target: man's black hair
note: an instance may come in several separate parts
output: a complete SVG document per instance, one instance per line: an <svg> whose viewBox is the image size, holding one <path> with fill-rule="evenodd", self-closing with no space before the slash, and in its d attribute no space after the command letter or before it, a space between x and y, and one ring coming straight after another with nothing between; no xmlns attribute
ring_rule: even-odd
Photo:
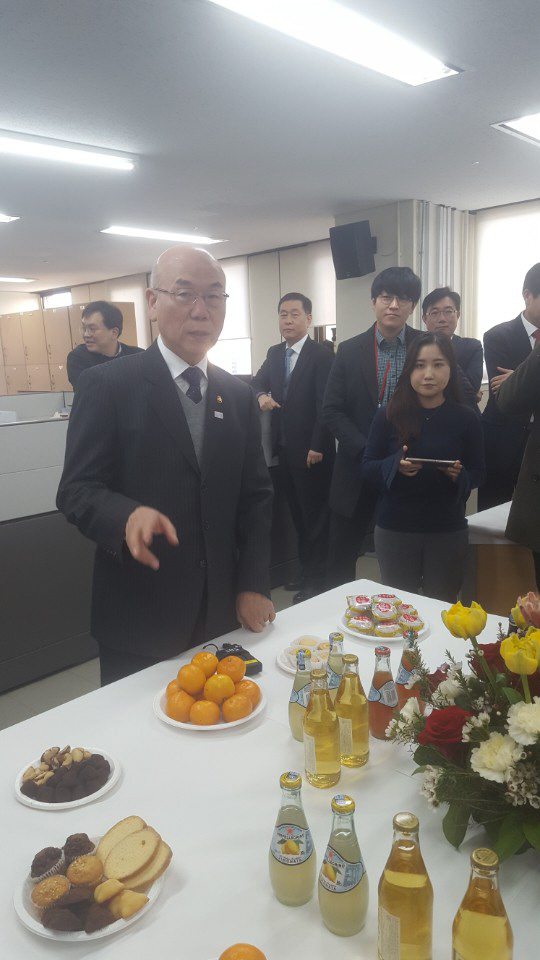
<svg viewBox="0 0 540 960"><path fill-rule="evenodd" d="M83 310L81 316L82 319L86 318L95 313L100 313L103 319L104 326L110 329L117 328L120 337L123 327L123 317L122 313L118 307L106 301L94 301L86 305Z"/></svg>

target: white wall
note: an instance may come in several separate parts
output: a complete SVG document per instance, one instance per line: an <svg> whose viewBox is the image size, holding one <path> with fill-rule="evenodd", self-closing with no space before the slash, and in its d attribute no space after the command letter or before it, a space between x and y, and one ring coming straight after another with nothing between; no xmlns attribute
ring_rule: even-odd
<svg viewBox="0 0 540 960"><path fill-rule="evenodd" d="M39 295L30 293L4 291L0 291L0 315L22 312L28 312L40 308L41 302Z"/></svg>

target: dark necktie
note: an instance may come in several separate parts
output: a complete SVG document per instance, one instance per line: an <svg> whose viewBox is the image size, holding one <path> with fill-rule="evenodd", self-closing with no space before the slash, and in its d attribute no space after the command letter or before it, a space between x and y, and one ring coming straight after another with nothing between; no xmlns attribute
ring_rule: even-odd
<svg viewBox="0 0 540 960"><path fill-rule="evenodd" d="M533 333L532 335L537 345L540 341L540 329L537 328Z"/></svg>
<svg viewBox="0 0 540 960"><path fill-rule="evenodd" d="M202 399L200 384L203 374L200 368L196 366L192 367L187 367L181 375L186 382L190 385L185 395L194 403L199 403Z"/></svg>

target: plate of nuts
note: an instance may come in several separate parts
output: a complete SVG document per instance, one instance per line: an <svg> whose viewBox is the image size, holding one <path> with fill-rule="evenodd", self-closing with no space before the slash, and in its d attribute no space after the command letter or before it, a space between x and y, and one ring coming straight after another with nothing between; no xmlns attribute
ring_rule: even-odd
<svg viewBox="0 0 540 960"><path fill-rule="evenodd" d="M80 806L94 801L110 791L119 779L121 772L120 764L105 752L94 748L72 747L68 745L62 748L52 747L45 750L39 758L26 765L18 774L15 781L15 797L24 805L43 810L61 810Z"/></svg>

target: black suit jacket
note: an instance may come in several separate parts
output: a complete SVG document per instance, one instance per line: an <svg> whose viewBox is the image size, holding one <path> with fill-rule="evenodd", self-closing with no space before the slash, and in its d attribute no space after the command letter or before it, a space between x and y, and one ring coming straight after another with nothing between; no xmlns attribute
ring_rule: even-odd
<svg viewBox="0 0 540 960"><path fill-rule="evenodd" d="M516 480L528 436L530 416L525 413L509 414L502 411L498 406L490 387L489 398L482 416L486 448L486 465L488 472L512 474ZM512 320L498 324L484 334L484 351L487 373L490 380L499 373L497 367L515 370L531 353L531 345L520 315Z"/></svg>
<svg viewBox="0 0 540 960"><path fill-rule="evenodd" d="M337 513L347 517L352 517L360 495L362 485L360 467L372 420L378 408L378 391L374 349L374 324L367 331L340 344L328 382L323 405L323 419L338 442L330 494L330 507ZM419 331L405 325L405 340L407 347Z"/></svg>
<svg viewBox="0 0 540 960"><path fill-rule="evenodd" d="M200 468L176 386L155 342L147 351L86 371L81 377L75 396L68 432L65 464L57 499L58 507L79 530L97 543L92 600L92 633L104 646L158 658L174 656L189 646L201 604L206 600L206 635L209 640L238 626L235 614L235 594L249 590L269 595L269 553L272 489L261 448L259 413L250 387L209 363L204 446ZM176 527L180 546L169 546L163 537L155 537L152 548L161 563L157 573L133 560L124 544L125 523L132 511L141 504L162 511Z"/></svg>
<svg viewBox="0 0 540 960"><path fill-rule="evenodd" d="M481 341L474 338L462 337L458 335L454 334L451 341L453 346L459 368L474 392L474 396L479 391L481 386L483 373L483 351Z"/></svg>
<svg viewBox="0 0 540 960"><path fill-rule="evenodd" d="M66 363L68 379L75 390L80 375L86 370L90 368L112 360L119 360L134 353L142 352L142 348L121 343L120 342L121 352L112 357L105 356L88 350L85 344L80 344L76 347L68 354Z"/></svg>
<svg viewBox="0 0 540 960"><path fill-rule="evenodd" d="M271 425L273 454L277 454L282 426L288 462L295 467L305 467L307 454L310 449L323 454L323 461L333 462L335 447L334 439L322 422L322 406L325 389L334 358L327 347L315 342L308 337L302 348L290 377L286 398L283 400L285 371L285 342L271 347L263 364L252 380L252 387L255 393L271 393L273 399L280 403L280 408L272 411Z"/></svg>

